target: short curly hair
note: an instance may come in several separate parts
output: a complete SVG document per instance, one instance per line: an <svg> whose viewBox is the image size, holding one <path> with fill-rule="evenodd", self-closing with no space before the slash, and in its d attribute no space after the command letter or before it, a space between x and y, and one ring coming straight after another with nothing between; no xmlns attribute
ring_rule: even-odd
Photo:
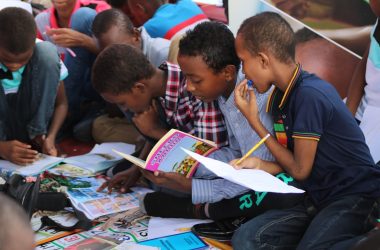
<svg viewBox="0 0 380 250"><path fill-rule="evenodd" d="M241 63L235 51L235 40L233 35L226 25L216 22L204 22L199 24L192 30L188 31L180 41L179 46L179 55L196 56L201 56L206 64L216 73L218 73L228 65L234 65L238 71Z"/></svg>
<svg viewBox="0 0 380 250"><path fill-rule="evenodd" d="M109 46L98 55L94 63L92 71L92 83L95 90L100 93L108 93L117 95L122 93L129 92L136 82L150 78L155 74L155 69L141 51L129 45L121 44L115 44Z"/></svg>
<svg viewBox="0 0 380 250"><path fill-rule="evenodd" d="M286 63L294 62L295 54L295 37L294 32L287 21L278 14L273 12L264 12L247 19L242 23L238 31L238 36L241 36L247 49L252 55L256 55L260 52L265 51L269 52L281 62Z"/></svg>
<svg viewBox="0 0 380 250"><path fill-rule="evenodd" d="M113 26L117 26L120 32L122 32L126 34L132 34L133 32L134 27L129 17L121 11L117 9L109 9L97 14L93 22L92 27L92 31L94 35L98 38L103 34L109 31Z"/></svg>
<svg viewBox="0 0 380 250"><path fill-rule="evenodd" d="M27 11L23 9L15 7L8 7L0 11L0 46L4 49L13 54L20 54L25 52L34 47L37 34L37 30L35 22L33 16Z"/></svg>

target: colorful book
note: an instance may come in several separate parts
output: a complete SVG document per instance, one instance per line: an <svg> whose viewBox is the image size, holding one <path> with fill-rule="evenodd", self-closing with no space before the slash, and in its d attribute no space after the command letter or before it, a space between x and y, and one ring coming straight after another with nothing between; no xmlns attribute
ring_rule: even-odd
<svg viewBox="0 0 380 250"><path fill-rule="evenodd" d="M186 232L184 233L176 234L149 240L139 242L138 244L148 246L157 247L162 250L173 250L171 249L180 250L189 250L202 249L206 249L208 248L208 244L206 244L203 240L193 233L191 232Z"/></svg>
<svg viewBox="0 0 380 250"><path fill-rule="evenodd" d="M181 148L184 148L192 152L195 152L202 155L207 156L217 149L216 144L210 141L204 140L183 132L173 129L172 129L163 137L159 141L153 148L145 161L133 156L117 150L114 151L129 161L138 166L147 170L151 171L176 172L184 175L187 177L191 177L194 173L199 164L198 162L186 154Z"/></svg>

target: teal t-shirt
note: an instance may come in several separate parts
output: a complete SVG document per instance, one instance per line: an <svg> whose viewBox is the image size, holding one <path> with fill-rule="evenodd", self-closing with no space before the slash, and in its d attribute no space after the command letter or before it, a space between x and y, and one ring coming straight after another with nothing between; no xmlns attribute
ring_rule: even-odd
<svg viewBox="0 0 380 250"><path fill-rule="evenodd" d="M8 79L4 79L0 80L1 84L3 87L5 94L16 93L17 93L18 90L22 80L22 75L25 69L25 65L24 65L16 71L12 72L13 79L12 80ZM61 62L60 80L64 80L68 75L68 73L67 69L61 60L60 64ZM0 68L6 72L8 71L8 68L4 66L4 65L0 63Z"/></svg>

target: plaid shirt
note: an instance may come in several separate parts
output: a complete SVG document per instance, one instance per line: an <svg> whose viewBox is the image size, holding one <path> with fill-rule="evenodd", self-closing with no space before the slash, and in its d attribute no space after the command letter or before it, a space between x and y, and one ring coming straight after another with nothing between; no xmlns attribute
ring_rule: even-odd
<svg viewBox="0 0 380 250"><path fill-rule="evenodd" d="M160 101L165 111L167 123L172 126L180 130L188 133L200 138L209 140L215 142L219 148L220 147L228 145L227 135L227 131L223 117L216 101L211 103L205 103L195 98L191 93L186 90L186 80L180 69L177 65L165 62L159 68L167 74L167 80L166 93L165 97L161 97Z"/></svg>

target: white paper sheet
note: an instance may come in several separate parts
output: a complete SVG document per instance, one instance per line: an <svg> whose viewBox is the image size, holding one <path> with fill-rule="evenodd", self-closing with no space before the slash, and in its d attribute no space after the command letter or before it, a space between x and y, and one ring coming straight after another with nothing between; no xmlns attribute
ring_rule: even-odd
<svg viewBox="0 0 380 250"><path fill-rule="evenodd" d="M171 235L182 233L190 230L191 227L196 224L205 223L211 222L211 220L188 219L174 218L173 218L172 218L151 217L150 221L149 219L148 230L148 238L151 239Z"/></svg>
<svg viewBox="0 0 380 250"><path fill-rule="evenodd" d="M223 1L221 0L193 0L193 2L200 4L206 4L210 5L223 6Z"/></svg>
<svg viewBox="0 0 380 250"><path fill-rule="evenodd" d="M259 192L291 193L301 193L305 192L302 190L286 184L274 176L266 172L261 170L249 169L245 169L237 170L228 164L217 160L205 157L187 150L182 149L192 157L201 163L207 168L218 176L238 184Z"/></svg>
<svg viewBox="0 0 380 250"><path fill-rule="evenodd" d="M378 107L371 106L367 106L364 112L360 126L364 134L366 141L366 142L369 147L372 156L375 162L376 163L380 161L380 108Z"/></svg>

